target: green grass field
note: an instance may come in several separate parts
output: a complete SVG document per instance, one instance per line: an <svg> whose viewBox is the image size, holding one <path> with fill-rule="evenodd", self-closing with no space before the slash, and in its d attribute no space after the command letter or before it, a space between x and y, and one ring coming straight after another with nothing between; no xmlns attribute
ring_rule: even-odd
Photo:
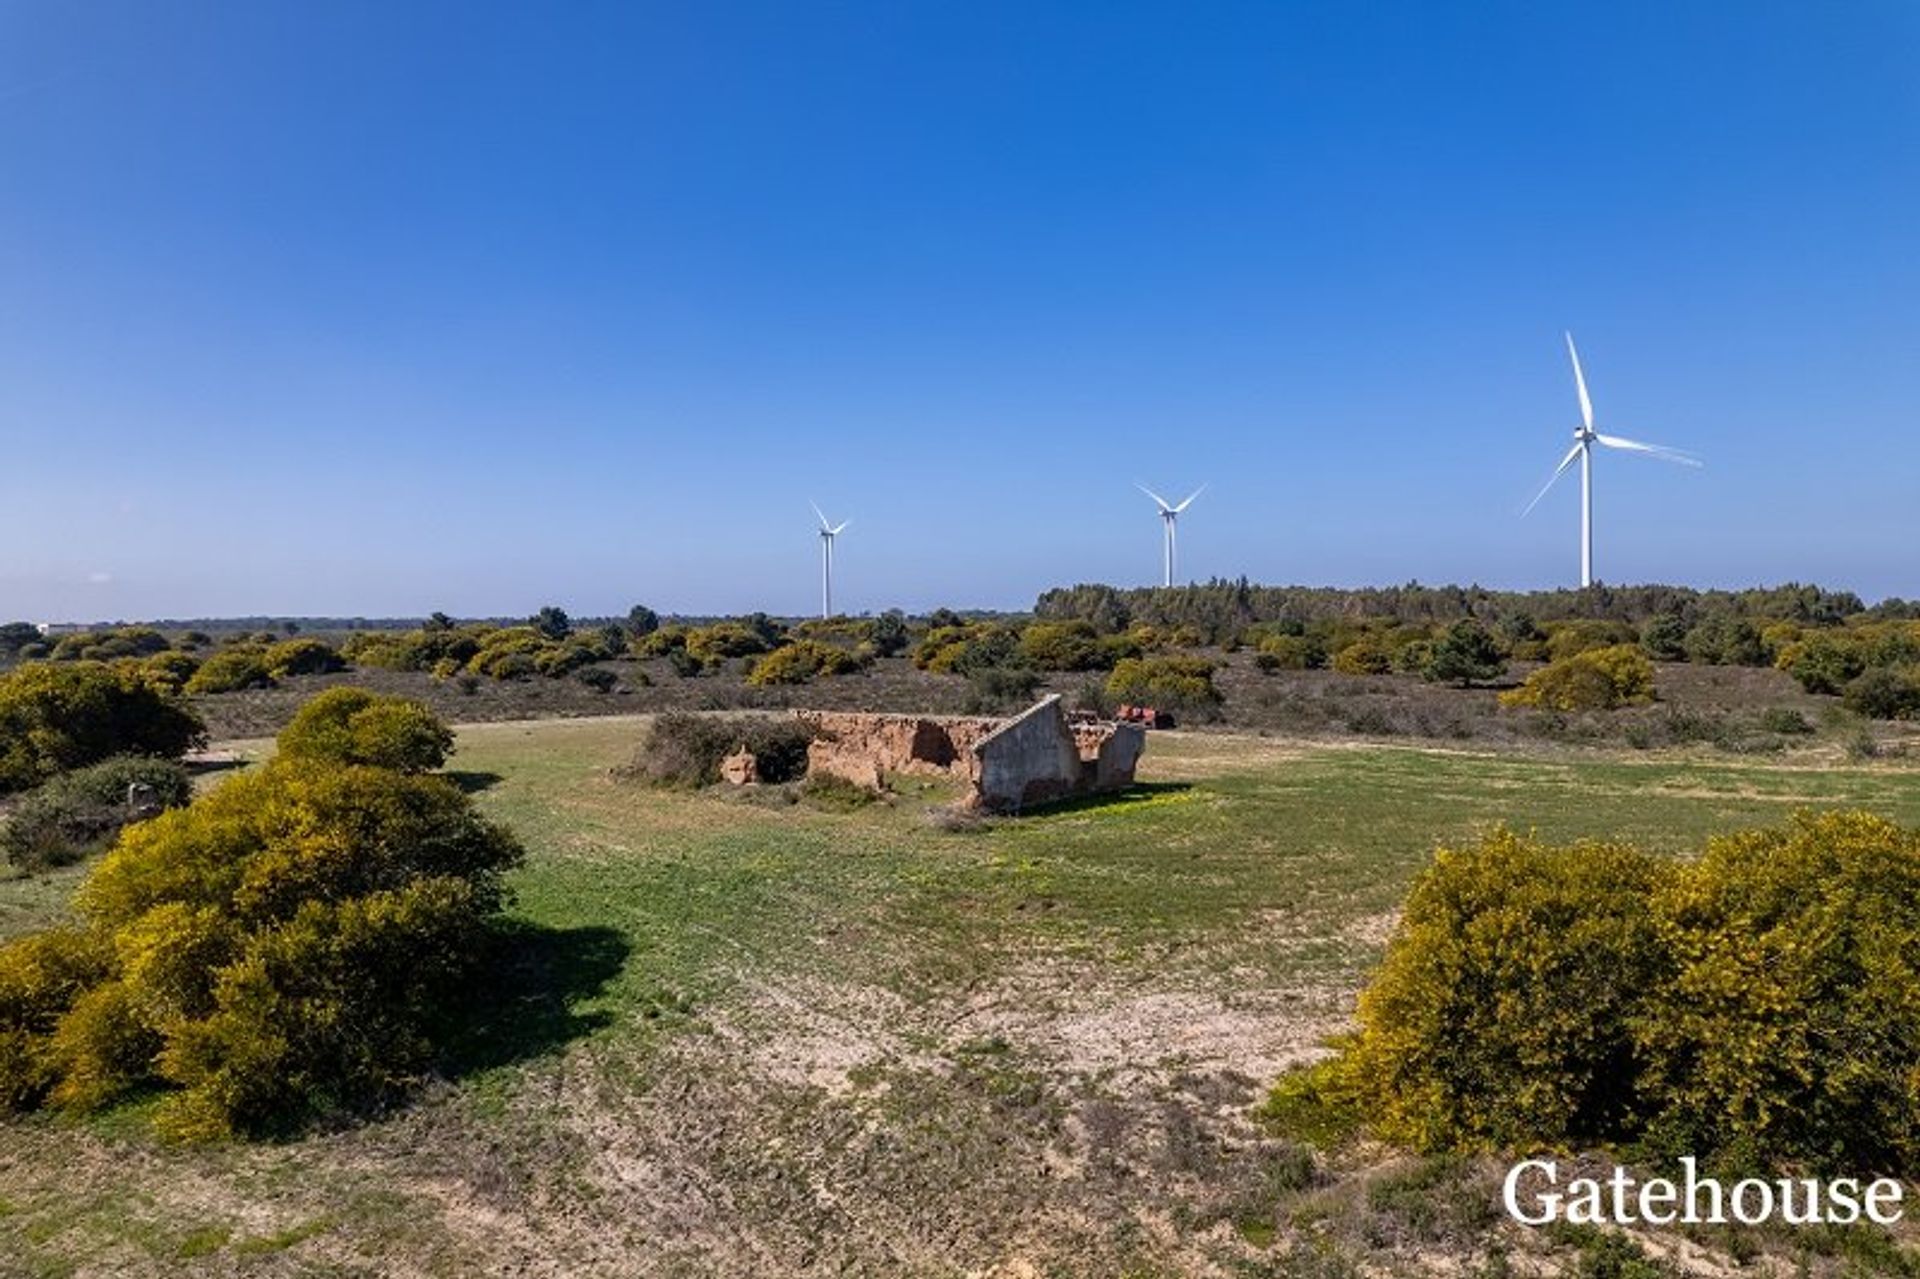
<svg viewBox="0 0 1920 1279"><path fill-rule="evenodd" d="M631 719L482 725L462 730L455 767L484 810L519 832L531 855L514 880L522 959L500 982L501 1010L404 1112L284 1144L176 1150L150 1139L139 1104L87 1122L40 1118L0 1123L0 1274L1028 1274L1345 1273L1347 1243L1306 1246L1284 1212L1286 1150L1247 1119L1272 1076L1340 1028L1410 878L1438 843L1502 822L1558 840L1608 836L1684 854L1713 832L1775 821L1797 806L1860 806L1920 825L1920 773L1887 766L1818 769L1712 759L1512 756L1289 744L1249 737L1161 735L1152 740L1135 794L974 829L944 829L927 818L936 791L841 813L762 796L659 793L611 779L637 734ZM79 872L0 882L0 936L58 918ZM1370 1263L1414 1275L1473 1229L1360 1238Z"/></svg>

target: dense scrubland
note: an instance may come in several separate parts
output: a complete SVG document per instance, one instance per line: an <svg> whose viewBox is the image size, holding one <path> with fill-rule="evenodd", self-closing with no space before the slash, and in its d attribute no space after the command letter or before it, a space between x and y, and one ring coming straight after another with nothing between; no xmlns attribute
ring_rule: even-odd
<svg viewBox="0 0 1920 1279"><path fill-rule="evenodd" d="M1051 591L1028 617L665 620L577 623L552 607L527 620L301 634L116 627L46 638L11 627L0 686L0 1108L0 1252L26 1272L707 1273L1430 1274L1920 1274L1910 1231L1858 1227L1525 1231L1499 1217L1502 1163L1540 1148L1659 1170L1690 1153L1720 1171L1920 1176L1919 784L1907 762L1920 633L1910 609L1802 587L1762 592L1282 591L1218 582L1181 591ZM1014 820L956 816L942 781L898 777L879 795L808 782L804 735L779 718L687 714L798 703L997 710L1051 688L1092 709L1148 704L1213 732L1155 736L1135 791ZM767 757L765 786L715 787L719 758L745 740ZM598 718L448 728L531 708Z"/></svg>

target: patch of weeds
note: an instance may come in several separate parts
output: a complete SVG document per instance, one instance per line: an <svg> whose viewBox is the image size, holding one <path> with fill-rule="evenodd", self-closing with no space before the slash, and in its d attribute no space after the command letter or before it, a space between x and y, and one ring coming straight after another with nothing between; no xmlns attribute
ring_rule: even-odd
<svg viewBox="0 0 1920 1279"><path fill-rule="evenodd" d="M1880 755L1880 747L1870 729L1860 728L1846 739L1844 747L1847 758L1851 761L1859 762L1874 759Z"/></svg>
<svg viewBox="0 0 1920 1279"><path fill-rule="evenodd" d="M268 1235L252 1237L241 1240L234 1245L233 1250L237 1256L255 1256L284 1251L302 1242L325 1232L336 1224L336 1220L329 1216L324 1216Z"/></svg>
<svg viewBox="0 0 1920 1279"><path fill-rule="evenodd" d="M1358 1107L1329 1088L1330 1066L1320 1064L1291 1071L1280 1079L1254 1117L1272 1133L1306 1143L1323 1150L1338 1149L1360 1134L1365 1120Z"/></svg>
<svg viewBox="0 0 1920 1279"><path fill-rule="evenodd" d="M1814 733L1815 727L1802 712L1794 708L1774 707L1763 711L1758 718L1758 725L1762 731L1788 736L1802 736Z"/></svg>
<svg viewBox="0 0 1920 1279"><path fill-rule="evenodd" d="M876 791L832 774L810 772L799 787L799 797L811 806L829 811L850 812L866 808L879 801L881 797Z"/></svg>
<svg viewBox="0 0 1920 1279"><path fill-rule="evenodd" d="M1368 1231L1372 1242L1386 1244L1403 1237L1426 1243L1465 1243L1492 1227L1496 1219L1496 1198L1472 1162L1458 1155L1444 1154L1421 1159L1407 1167L1387 1173L1367 1186L1366 1203L1375 1218Z"/></svg>
<svg viewBox="0 0 1920 1279"><path fill-rule="evenodd" d="M210 1255L225 1247L231 1236L231 1230L225 1227L206 1227L190 1232L180 1240L175 1250L176 1256L185 1261Z"/></svg>
<svg viewBox="0 0 1920 1279"><path fill-rule="evenodd" d="M1592 1226L1556 1223L1547 1228L1547 1234L1555 1243L1578 1249L1574 1265L1569 1273L1575 1279L1672 1279L1678 1273L1670 1266L1649 1256L1640 1245L1624 1234L1604 1231Z"/></svg>

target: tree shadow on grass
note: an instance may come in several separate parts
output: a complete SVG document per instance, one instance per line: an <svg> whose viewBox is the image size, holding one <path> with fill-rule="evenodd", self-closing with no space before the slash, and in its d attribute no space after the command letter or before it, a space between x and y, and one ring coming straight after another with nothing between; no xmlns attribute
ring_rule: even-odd
<svg viewBox="0 0 1920 1279"><path fill-rule="evenodd" d="M622 970L632 947L621 933L606 927L548 928L519 920L496 925L483 973L465 1000L453 1010L443 1043L442 1069L453 1078L554 1053L570 1042L612 1023L612 1015L604 1010L577 1012L576 1005L599 994Z"/></svg>
<svg viewBox="0 0 1920 1279"><path fill-rule="evenodd" d="M442 775L464 793L473 794L491 788L505 779L497 772L478 770L446 770Z"/></svg>

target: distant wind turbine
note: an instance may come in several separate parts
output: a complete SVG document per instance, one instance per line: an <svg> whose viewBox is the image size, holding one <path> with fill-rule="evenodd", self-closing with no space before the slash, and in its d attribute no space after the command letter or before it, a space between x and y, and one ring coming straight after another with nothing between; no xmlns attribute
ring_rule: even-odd
<svg viewBox="0 0 1920 1279"><path fill-rule="evenodd" d="M832 596L832 573L834 540L852 521L846 520L837 525L832 525L816 504L809 503L820 522L819 535L821 539L822 553L823 590L822 619L833 617Z"/></svg>
<svg viewBox="0 0 1920 1279"><path fill-rule="evenodd" d="M1174 584L1177 533L1176 528L1178 516L1206 489L1205 483L1176 505L1171 504L1143 484L1136 484L1138 488L1157 504L1164 528L1164 565L1163 586L1170 587Z"/></svg>
<svg viewBox="0 0 1920 1279"><path fill-rule="evenodd" d="M1566 342L1572 364L1581 411L1582 424L1574 430L1574 443L1543 487L1522 513L1523 518L1537 505L1577 457L1581 464L1581 584L1583 588L1593 585L1592 465L1594 445L1643 454L1682 465L1699 467L1700 460L1682 451L1599 433L1594 430L1594 413L1571 333L1566 333Z"/></svg>

